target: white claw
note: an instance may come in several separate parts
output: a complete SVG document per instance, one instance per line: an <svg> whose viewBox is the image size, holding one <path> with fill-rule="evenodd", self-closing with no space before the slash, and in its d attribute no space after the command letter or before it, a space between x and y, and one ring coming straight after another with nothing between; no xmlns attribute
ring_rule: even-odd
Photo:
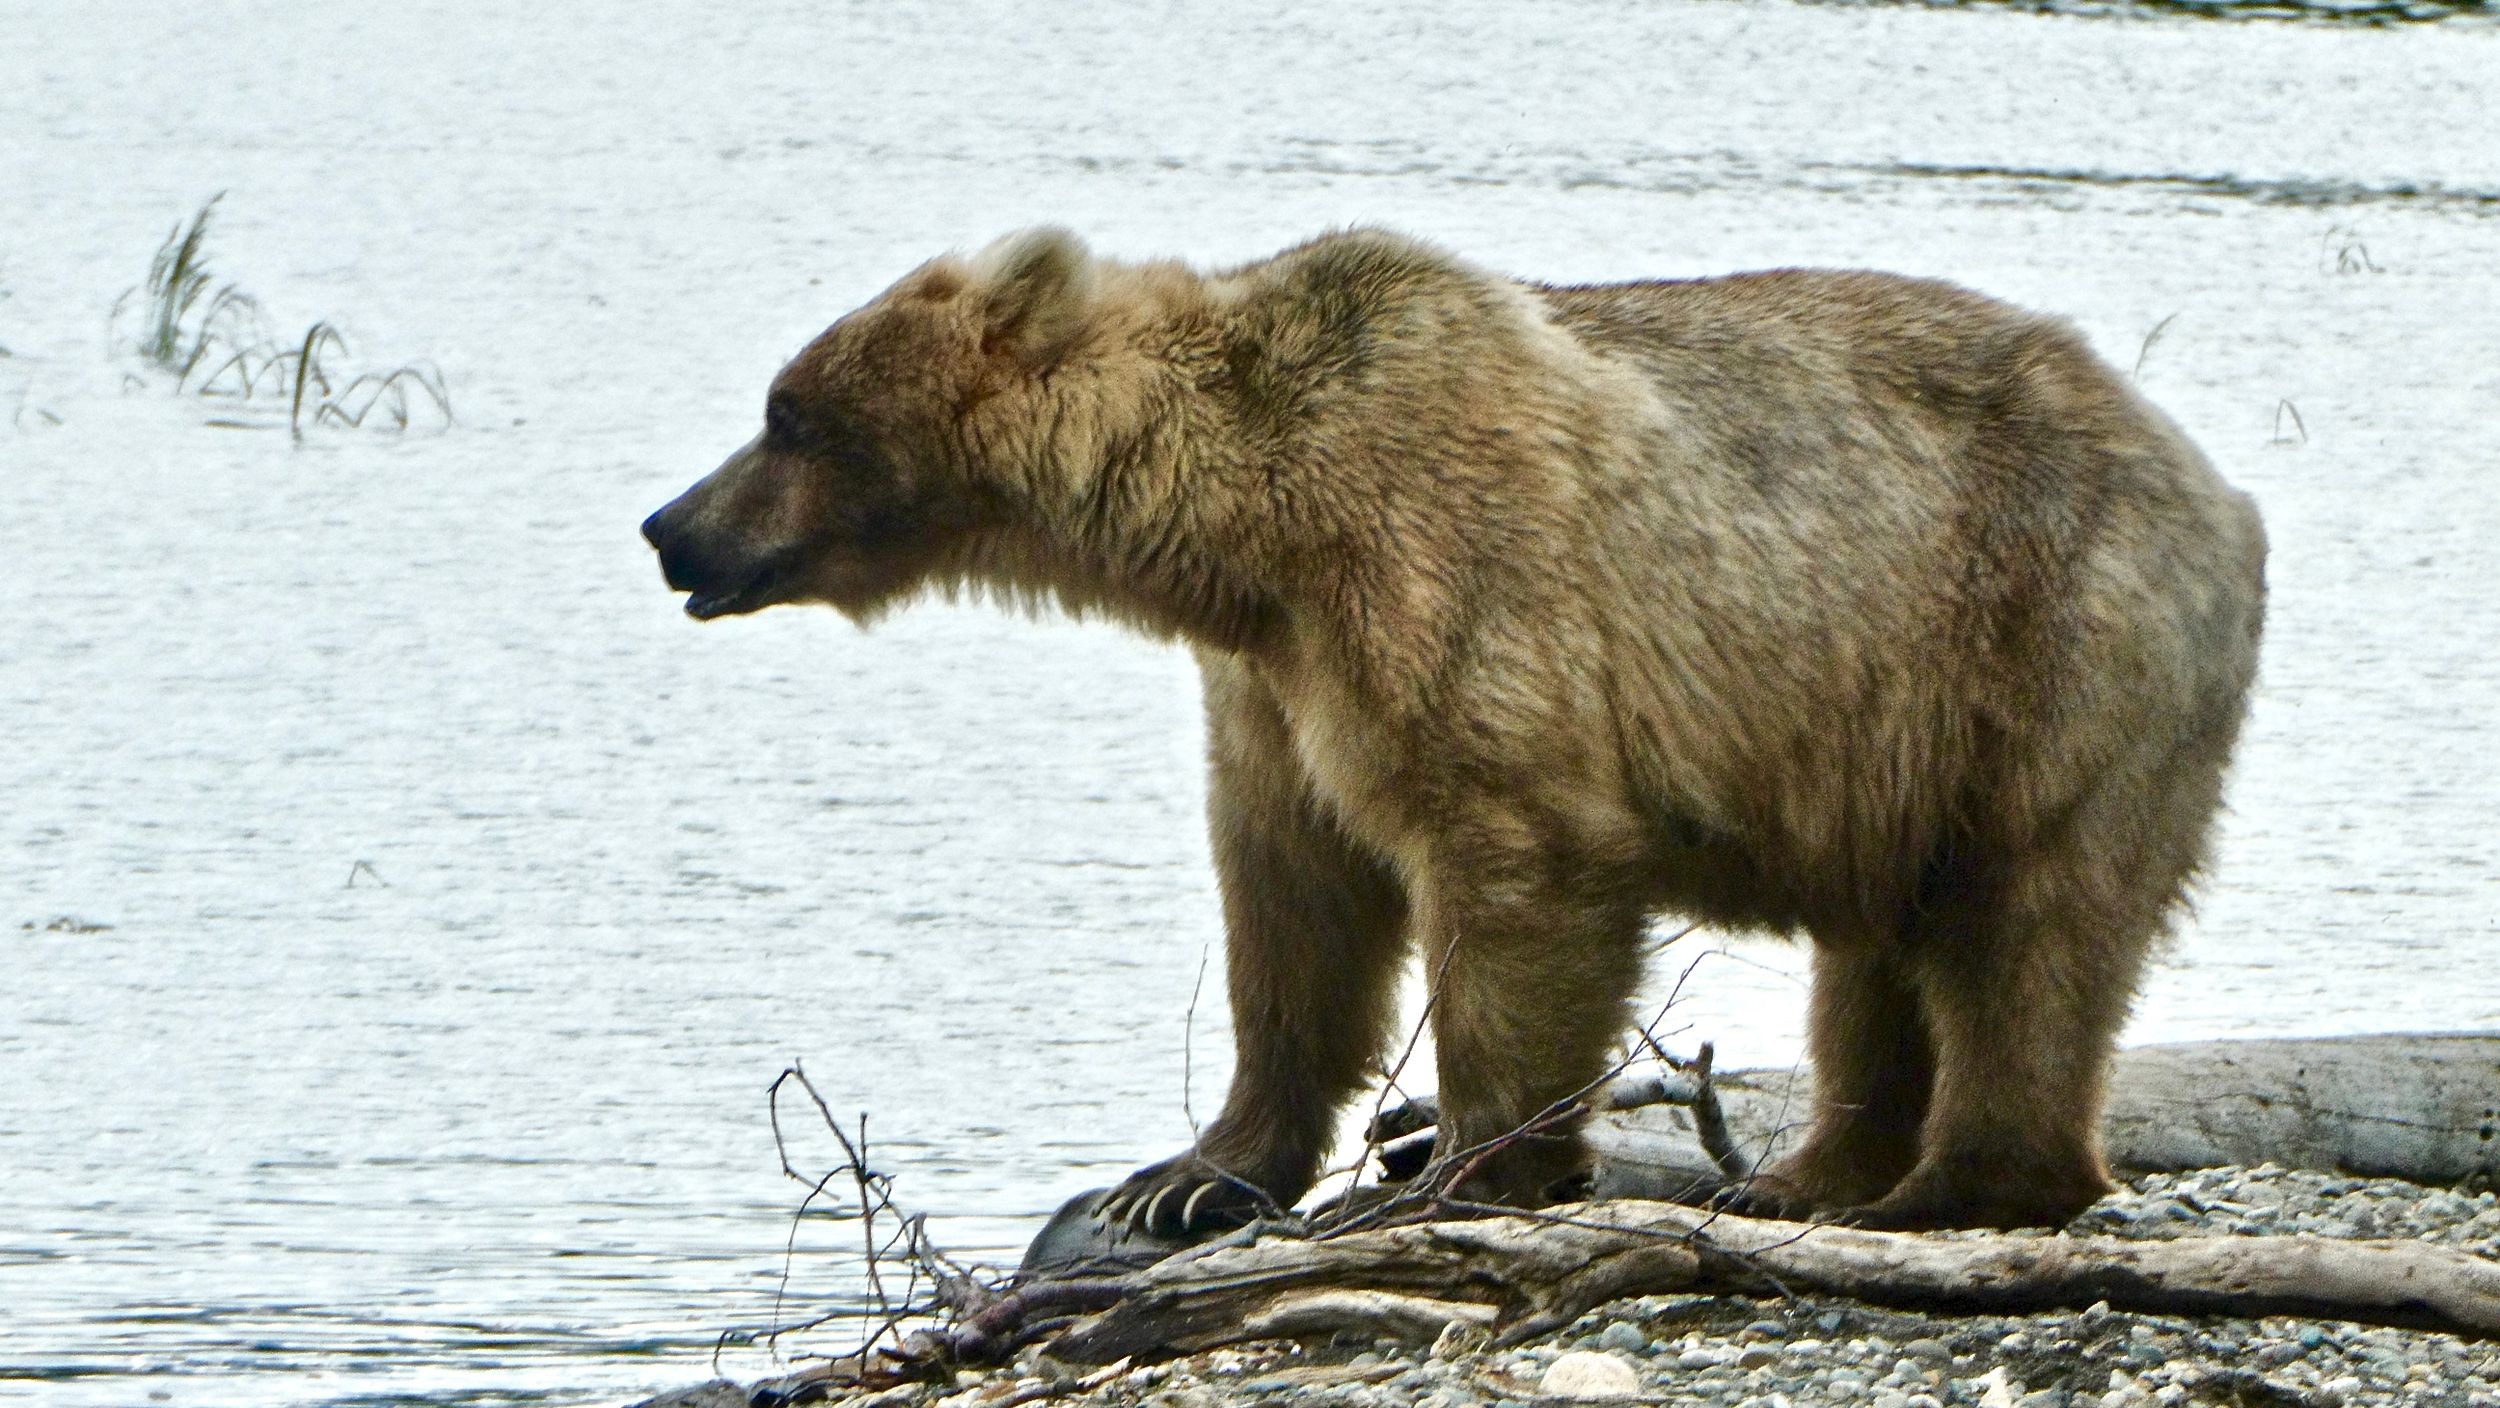
<svg viewBox="0 0 2500 1408"><path fill-rule="evenodd" d="M1169 1184L1158 1189L1135 1218L1132 1225L1139 1230L1154 1235L1158 1216L1165 1202L1174 1193L1174 1188Z"/></svg>
<svg viewBox="0 0 2500 1408"><path fill-rule="evenodd" d="M1216 1190L1217 1185L1212 1182L1202 1184L1190 1193L1184 1204L1181 1215L1184 1231L1194 1228L1198 1225L1197 1218L1203 1200Z"/></svg>

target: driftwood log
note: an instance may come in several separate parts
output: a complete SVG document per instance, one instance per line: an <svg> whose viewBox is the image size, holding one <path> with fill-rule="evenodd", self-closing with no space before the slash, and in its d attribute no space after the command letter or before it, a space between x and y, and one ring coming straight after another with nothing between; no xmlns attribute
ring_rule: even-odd
<svg viewBox="0 0 2500 1408"><path fill-rule="evenodd" d="M1903 1308L2011 1314L2096 1303L2147 1313L2312 1316L2500 1339L2500 1263L2421 1243L2339 1241L2305 1236L2156 1241L1999 1235L1924 1236L1731 1217L1659 1202L1580 1203L1539 1214L1413 1224L1316 1241L1276 1239L1171 1259L1099 1287L1110 1304L1044 1340L1045 1352L1068 1363L1156 1359L1244 1341L1328 1332L1429 1341L1453 1324L1481 1326L1510 1343L1558 1328L1605 1301L1625 1296L1692 1292L1836 1294Z"/></svg>
<svg viewBox="0 0 2500 1408"><path fill-rule="evenodd" d="M2141 1047L2122 1051L2115 1064L2102 1133L2114 1167L2139 1173L2261 1163L2437 1184L2500 1180L2500 1036L2488 1034L2399 1034L2300 1040L2223 1041ZM1691 1105L1698 1089L1689 1076L1672 1074L1619 1080L1605 1095L1613 1109L1592 1124L1601 1197L1687 1198L1725 1180L1699 1138ZM1768 1163L1801 1130L1812 1110L1810 1073L1800 1070L1718 1072L1710 1080L1740 1162L1749 1167Z"/></svg>
<svg viewBox="0 0 2500 1408"><path fill-rule="evenodd" d="M2138 1240L1986 1234L1919 1235L1742 1218L1648 1200L1582 1203L1535 1213L1407 1224L1333 1237L1272 1236L1183 1252L1149 1267L1114 1276L1028 1282L941 1329L913 1332L899 1349L845 1357L756 1388L749 1405L794 1404L946 1378L961 1368L997 1364L1031 1347L1063 1365L1131 1367L1238 1343L1338 1335L1428 1343L1457 1331L1498 1347L1550 1332L1614 1298L1657 1294L1838 1295L1889 1307L1940 1312L2016 1314L2095 1305L2139 1313L2320 1318L2500 1339L2500 1262L2414 1241L2349 1241L2303 1236Z"/></svg>

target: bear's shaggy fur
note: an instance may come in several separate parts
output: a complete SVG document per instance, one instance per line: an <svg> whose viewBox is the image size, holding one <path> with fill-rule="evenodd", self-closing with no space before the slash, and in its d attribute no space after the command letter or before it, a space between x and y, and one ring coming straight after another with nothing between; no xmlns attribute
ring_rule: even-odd
<svg viewBox="0 0 2500 1408"><path fill-rule="evenodd" d="M1389 232L1339 232L1229 272L1115 263L1048 229L924 266L817 338L774 380L762 434L644 526L698 618L814 599L863 619L931 584L1046 599L1190 643L1202 668L1238 1061L1229 1100L1192 1151L1134 1175L1114 1203L1164 1232L1217 1225L1307 1191L1344 1105L1385 1049L1396 969L1413 949L1428 975L1448 1159L1575 1101L1621 1034L1654 914L1812 936L1815 1121L1801 1148L1752 1191L1753 1207L1899 1226L2061 1223L2109 1187L2095 1132L2106 1063L2145 954L2200 863L2258 654L2265 540L2254 507L2068 328L1945 284L1867 273L1798 272L1570 288L1518 283ZM1475 1196L1529 1203L1565 1185L1584 1159L1568 1117L1476 1166Z"/></svg>

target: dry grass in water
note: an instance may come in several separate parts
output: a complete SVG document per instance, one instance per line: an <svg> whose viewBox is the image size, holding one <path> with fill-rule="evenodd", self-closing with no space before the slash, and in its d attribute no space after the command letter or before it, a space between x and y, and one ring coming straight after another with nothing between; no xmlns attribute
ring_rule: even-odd
<svg viewBox="0 0 2500 1408"><path fill-rule="evenodd" d="M260 303L231 283L219 284L207 257L207 234L223 192L205 202L186 224L177 222L152 260L147 277L114 304L115 324L134 309L141 322L134 348L143 363L172 374L175 393L261 406L283 400L287 409L283 423L270 412L221 416L209 424L230 428L273 428L282 423L298 441L311 429L385 428L402 434L421 421L446 429L455 421L443 373L430 363L414 362L376 371L355 368L347 341L332 322L317 319L298 340L281 343L272 336Z"/></svg>

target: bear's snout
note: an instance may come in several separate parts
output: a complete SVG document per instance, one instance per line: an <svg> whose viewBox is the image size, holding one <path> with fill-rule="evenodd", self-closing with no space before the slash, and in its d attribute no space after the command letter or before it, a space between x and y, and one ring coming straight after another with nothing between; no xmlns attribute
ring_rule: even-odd
<svg viewBox="0 0 2500 1408"><path fill-rule="evenodd" d="M780 555L757 556L713 540L699 529L688 495L652 514L641 525L642 535L658 553L665 581L669 589L689 593L684 609L699 620L756 610L777 600L776 591L784 574Z"/></svg>

